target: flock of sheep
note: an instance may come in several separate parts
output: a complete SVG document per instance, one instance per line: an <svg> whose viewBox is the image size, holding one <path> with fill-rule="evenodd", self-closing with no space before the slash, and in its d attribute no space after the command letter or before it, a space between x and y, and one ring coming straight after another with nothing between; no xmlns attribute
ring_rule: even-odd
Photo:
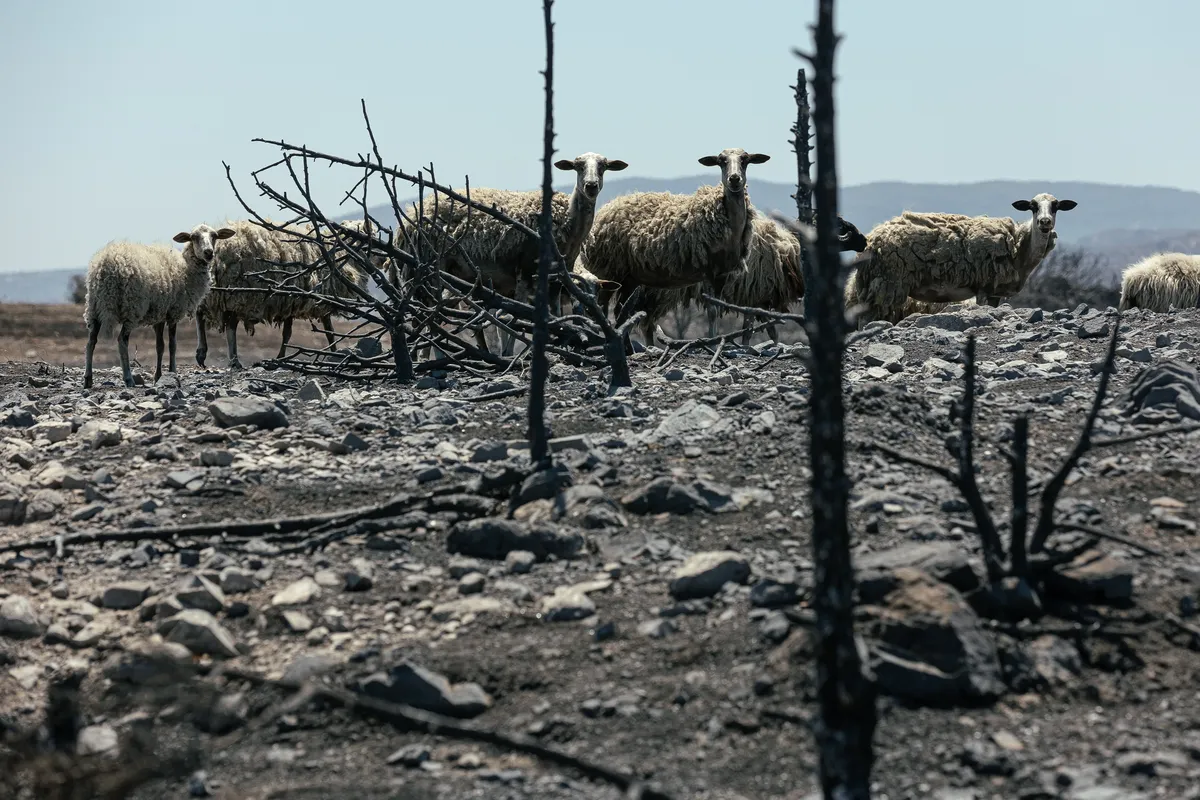
<svg viewBox="0 0 1200 800"><path fill-rule="evenodd" d="M577 173L573 192L553 194L552 212L555 241L569 269L597 299L602 309L616 311L641 287L639 310L647 312L642 328L647 345L653 343L657 322L667 313L709 292L733 306L784 311L804 294L800 243L791 231L752 206L747 189L747 166L767 162L769 156L732 147L698 161L721 170L720 185L703 186L692 194L641 192L619 196L596 209L606 172L626 169L627 164L592 152L554 166ZM236 330L239 323L252 333L256 323L283 326L282 356L294 319L322 320L331 349L336 345L330 317L338 309L304 291L336 298L367 297L367 276L347 262L335 271L319 265L322 251L311 239L310 225L271 231L249 220L214 228L203 224L173 237L184 249L114 241L99 251L89 263L85 320L89 328L84 386L91 387L93 350L100 335L117 333L124 383L132 386L127 343L132 329L153 325L156 333L156 380L161 376L164 327L169 333L169 370L175 371L175 329L181 320L195 315L200 336L196 362L204 366L208 320L226 332L231 367L237 367ZM1077 203L1045 193L1012 202L1014 209L1031 213L1023 223L1007 218L907 211L863 234L851 223L840 219L839 247L857 253L845 290L846 306L856 311L859 325L878 319L894 323L912 313L930 313L956 302L997 304L1019 291L1056 244L1056 213L1076 208ZM426 255L437 268L464 280L486 284L505 296L528 303L538 262L537 242L506 223L457 203L444 202L422 216L414 206L397 223L397 241L434 248ZM1121 307L1163 311L1200 305L1200 256L1160 252L1126 269L1122 280ZM541 192L473 188L471 196L535 230L542 203ZM372 225L343 222L370 236ZM412 279L388 264L392 280ZM512 354L513 337L503 336L504 354ZM475 331L479 346L487 347L481 331ZM551 298L559 309L565 294Z"/></svg>

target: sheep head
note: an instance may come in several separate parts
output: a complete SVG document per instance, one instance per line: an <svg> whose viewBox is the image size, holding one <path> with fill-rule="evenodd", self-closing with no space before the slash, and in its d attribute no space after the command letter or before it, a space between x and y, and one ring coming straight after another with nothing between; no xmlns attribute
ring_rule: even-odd
<svg viewBox="0 0 1200 800"><path fill-rule="evenodd" d="M1022 211L1031 211L1033 216L1032 221L1033 226L1044 236L1049 235L1054 229L1057 211L1068 211L1076 207L1076 201L1070 200L1059 200L1049 193L1040 193L1030 200L1019 200L1012 203L1013 208Z"/></svg>
<svg viewBox="0 0 1200 800"><path fill-rule="evenodd" d="M726 193L739 194L744 190L747 181L746 176L746 170L749 164L760 164L769 160L769 155L758 153L748 153L740 148L727 148L716 155L706 156L698 159L699 163L706 166L720 166L722 173L722 183Z"/></svg>
<svg viewBox="0 0 1200 800"><path fill-rule="evenodd" d="M236 235L236 231L229 228L215 229L205 224L199 224L189 232L179 232L172 238L176 242L189 244L192 248L195 255L202 263L207 264L212 260L215 250L215 240L231 238Z"/></svg>
<svg viewBox="0 0 1200 800"><path fill-rule="evenodd" d="M627 168L627 163L620 160L610 160L601 155L589 152L581 155L572 160L563 159L554 163L559 170L572 170L577 173L576 184L576 191L592 201L596 199L603 187L603 178L606 171L620 171Z"/></svg>
<svg viewBox="0 0 1200 800"><path fill-rule="evenodd" d="M839 226L838 239L841 252L851 251L861 253L866 249L867 245L866 237L861 233L857 227L843 218L839 215L838 220Z"/></svg>

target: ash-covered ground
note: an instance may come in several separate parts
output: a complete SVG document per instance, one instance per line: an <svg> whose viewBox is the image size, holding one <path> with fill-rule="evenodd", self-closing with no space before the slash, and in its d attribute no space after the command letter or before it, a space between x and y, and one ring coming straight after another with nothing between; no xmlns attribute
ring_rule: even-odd
<svg viewBox="0 0 1200 800"><path fill-rule="evenodd" d="M284 705L290 694L230 677L173 677L173 670L232 666L274 679L304 678L458 716L650 781L676 798L808 798L816 790L809 596L812 579L805 368L800 359L729 353L714 365L703 351L656 370L654 350L633 359L635 389L609 397L602 377L555 364L547 397L563 490L537 477L526 480L525 397L479 398L524 385L525 376L425 378L416 388L325 380L260 369L199 371L189 364L155 385L124 389L115 370L98 373L96 390L83 392L81 369L8 362L0 370L0 548L83 533L295 517L392 503L379 520L277 531L209 530L200 535L23 549L0 552L0 718L8 729L30 729L44 716L47 687L68 673L83 677L80 746L96 763L129 764L149 751L175 774L147 782L130 797L617 798L621 793L570 768L490 744L404 730L320 699ZM875 797L946 800L1200 798L1200 552L1195 534L1200 433L1180 433L1095 450L1084 457L1057 505L1061 520L1119 535L1061 570L1048 617L1015 627L980 618L968 600L984 576L970 512L950 483L916 467L895 464L868 445L876 441L951 467L945 440L958 430L949 410L962 393L962 353L968 332L977 336L976 455L981 486L1003 533L1007 528L1012 480L1004 454L1017 412L1031 413L1030 477L1036 489L1073 447L1093 398L1114 313L1087 309L1050 313L1004 307L916 317L852 347L846 358L847 435L861 632L892 656L881 668ZM1112 387L1094 433L1101 440L1187 423L1200 416L1195 378L1200 312L1125 315ZM1126 386L1145 369L1172 362L1185 367L1167 389L1128 401ZM1087 535L1056 534L1063 547Z"/></svg>

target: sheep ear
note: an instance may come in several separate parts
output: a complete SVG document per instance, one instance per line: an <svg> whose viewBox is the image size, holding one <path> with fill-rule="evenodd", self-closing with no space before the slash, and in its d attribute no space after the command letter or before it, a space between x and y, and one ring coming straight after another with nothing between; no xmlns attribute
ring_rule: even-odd
<svg viewBox="0 0 1200 800"><path fill-rule="evenodd" d="M221 228L216 233L216 239L229 239L236 235L236 231L234 229L226 228ZM179 241L178 236L175 240Z"/></svg>
<svg viewBox="0 0 1200 800"><path fill-rule="evenodd" d="M1012 207L1017 210L1024 211L1031 211L1034 205L1028 200L1019 200L1012 203Z"/></svg>
<svg viewBox="0 0 1200 800"><path fill-rule="evenodd" d="M561 170L574 170L574 162L571 160L561 159L555 162L556 167Z"/></svg>
<svg viewBox="0 0 1200 800"><path fill-rule="evenodd" d="M625 169L629 166L627 163L621 160L608 160L606 164L606 169L610 171L620 171Z"/></svg>
<svg viewBox="0 0 1200 800"><path fill-rule="evenodd" d="M713 155L711 156L706 156L697 160L701 165L708 166L716 166L719 164L719 160L718 156Z"/></svg>
<svg viewBox="0 0 1200 800"><path fill-rule="evenodd" d="M755 164L759 164L764 163L770 159L770 155L758 153L748 154L748 163Z"/></svg>
<svg viewBox="0 0 1200 800"><path fill-rule="evenodd" d="M1059 200L1057 204L1057 211L1068 211L1073 209L1077 206L1077 202L1072 200Z"/></svg>
<svg viewBox="0 0 1200 800"><path fill-rule="evenodd" d="M185 243L191 240L191 232L179 232L173 237L173 241L180 243Z"/></svg>

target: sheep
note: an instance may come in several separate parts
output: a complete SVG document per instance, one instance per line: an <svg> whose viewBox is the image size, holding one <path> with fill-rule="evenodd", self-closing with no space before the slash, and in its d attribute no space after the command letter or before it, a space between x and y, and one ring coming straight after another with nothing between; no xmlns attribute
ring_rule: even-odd
<svg viewBox="0 0 1200 800"><path fill-rule="evenodd" d="M215 288L282 289L288 292L311 291L338 297L356 299L357 295L323 265L313 268L321 259L320 249L305 237L313 235L311 225L273 231L250 219L227 223L240 234L235 242L218 247L212 266L212 283ZM282 327L282 343L277 357L281 358L290 339L294 319L321 319L331 348L336 349L331 317L335 309L329 304L312 297L263 292L212 291L196 311L197 339L196 362L203 368L207 353L206 320L213 319L226 334L230 368L242 367L237 351L236 335L239 320L248 334L252 335L259 322ZM350 283L365 290L367 277L351 264L342 263L339 268ZM341 224L363 230L362 220Z"/></svg>
<svg viewBox="0 0 1200 800"><path fill-rule="evenodd" d="M1078 203L1042 193L1029 200L1013 201L1014 209L1033 212L1030 220L1020 224L1010 218L974 217L956 214L906 212L875 227L867 236L868 246L857 270L854 291L856 300L868 306L859 319L860 324L876 319L898 322L908 299L929 303L950 303L974 297L995 307L1001 298L1018 292L1035 269L1054 247L1058 235L1054 230L1057 212L1074 209Z"/></svg>
<svg viewBox="0 0 1200 800"><path fill-rule="evenodd" d="M958 303L944 302L923 302L909 298L905 302L900 316L904 318L916 314L931 314L940 313L951 305L972 306L977 305L977 297L972 297ZM852 270L848 277L845 288L845 304L848 311L860 303L857 292L856 276L858 270Z"/></svg>
<svg viewBox="0 0 1200 800"><path fill-rule="evenodd" d="M615 293L621 306L639 286L649 289L677 289L706 280L719 295L730 275L744 271L753 236L753 208L746 190L746 170L750 164L763 164L771 158L765 154L747 152L740 148L731 148L697 160L703 165L721 167L721 185L703 186L690 196L666 192L636 193L616 197L598 211L590 239L585 242L581 255L584 267L599 278L619 286ZM605 308L614 292L607 286L601 287L598 300ZM647 343L654 341L650 315L643 324Z"/></svg>
<svg viewBox="0 0 1200 800"><path fill-rule="evenodd" d="M1159 252L1127 267L1122 276L1119 310L1124 311L1130 308L1139 308L1159 312L1167 312L1175 308L1200 308L1200 255Z"/></svg>
<svg viewBox="0 0 1200 800"><path fill-rule="evenodd" d="M793 233L775 221L756 212L752 215L753 237L744 272L735 273L727 279L717 298L733 305L759 308L786 314L790 304L804 296L805 288L801 270L801 244ZM707 284L693 284L682 289L646 291L643 309L648 312L643 331L654 331L663 314L688 303L703 304L702 295L712 292ZM862 251L866 245L865 237L854 225L839 216L839 246L842 251ZM715 335L716 316L726 313L710 306L708 312L710 335ZM772 341L778 343L777 327L772 324L766 329ZM742 345L748 345L750 333L744 333Z"/></svg>
<svg viewBox="0 0 1200 800"><path fill-rule="evenodd" d="M234 237L238 231L227 227L216 229L202 223L189 231L177 233L173 241L186 244L181 252L166 246L124 242L111 242L95 254L88 265L84 320L89 332L85 360L84 389L93 386L93 357L96 344L102 334L109 338L119 325L118 347L124 382L127 387L133 386L127 343L133 329L153 325L156 337L156 381L161 377L164 325L169 333L169 371L176 372L176 326L180 320L193 314L210 290L210 264L213 260L217 241Z"/></svg>
<svg viewBox="0 0 1200 800"><path fill-rule="evenodd" d="M512 226L461 203L439 202L435 211L428 202L424 209L427 217L434 216L441 232L455 244L439 254L438 268L460 279L474 282L477 276L497 292L522 302L529 302L539 259L537 242ZM572 270L584 241L591 229L596 212L596 201L602 189L606 172L625 170L628 163L588 151L572 160L562 159L555 162L556 169L576 171L576 183L570 195L559 192L552 193L552 217L555 240L568 271ZM470 190L470 200L494 207L536 231L543 203L542 190L520 191L481 188ZM415 237L412 221L418 220L418 209L413 206L410 220L401 220L400 226L406 237ZM502 352L506 356L512 355L514 338L505 332L502 336ZM481 331L475 331L480 349L487 349ZM435 240L443 239L440 232Z"/></svg>

